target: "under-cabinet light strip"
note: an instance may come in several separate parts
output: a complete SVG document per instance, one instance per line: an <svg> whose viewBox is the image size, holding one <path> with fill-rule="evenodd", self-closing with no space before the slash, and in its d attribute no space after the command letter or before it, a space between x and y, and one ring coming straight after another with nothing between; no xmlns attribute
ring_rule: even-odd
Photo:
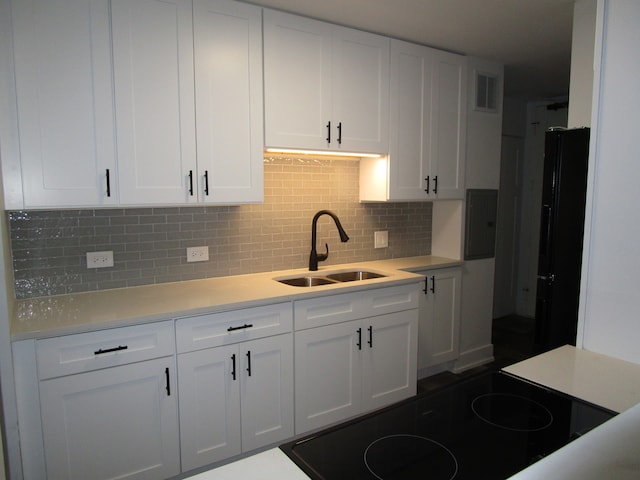
<svg viewBox="0 0 640 480"><path fill-rule="evenodd" d="M334 156L347 157L360 157L375 158L379 158L383 155L378 154L351 152L336 151L336 152L331 151L311 150L282 149L282 148L267 148L265 151L269 153L293 154L316 155Z"/></svg>

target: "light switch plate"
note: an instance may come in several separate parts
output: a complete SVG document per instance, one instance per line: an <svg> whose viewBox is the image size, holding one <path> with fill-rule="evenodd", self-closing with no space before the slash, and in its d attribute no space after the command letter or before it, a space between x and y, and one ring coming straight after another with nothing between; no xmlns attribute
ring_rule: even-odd
<svg viewBox="0 0 640 480"><path fill-rule="evenodd" d="M378 231L374 232L374 248L383 248L388 247L388 231Z"/></svg>

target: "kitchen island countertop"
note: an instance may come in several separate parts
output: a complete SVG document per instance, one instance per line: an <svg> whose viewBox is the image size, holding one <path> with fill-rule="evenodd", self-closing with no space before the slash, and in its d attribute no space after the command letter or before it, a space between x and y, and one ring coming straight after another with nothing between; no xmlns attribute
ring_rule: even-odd
<svg viewBox="0 0 640 480"><path fill-rule="evenodd" d="M419 281L419 277L414 272L426 269L461 265L462 261L433 256L419 256L336 265L324 265L316 272L310 272L306 269L298 269L221 277L107 290L15 300L12 307L11 332L12 341L64 335L171 319L186 316L225 311L326 295L404 284ZM386 274L384 278L317 286L310 288L295 287L277 282L273 278L313 275L354 269L364 269Z"/></svg>

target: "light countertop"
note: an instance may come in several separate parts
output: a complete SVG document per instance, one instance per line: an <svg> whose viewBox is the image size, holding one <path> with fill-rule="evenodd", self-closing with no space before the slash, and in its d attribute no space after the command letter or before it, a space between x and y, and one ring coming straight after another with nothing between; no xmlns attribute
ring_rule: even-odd
<svg viewBox="0 0 640 480"><path fill-rule="evenodd" d="M622 412L640 403L640 365L639 365L567 345L504 368L504 371L603 407L616 412Z"/></svg>
<svg viewBox="0 0 640 480"><path fill-rule="evenodd" d="M301 269L222 277L73 294L32 298L14 301L11 325L12 341L62 335L143 323L206 313L236 309L325 295L377 288L414 282L420 278L411 271L460 265L460 261L434 256L413 257L327 266L322 265L316 273ZM311 288L295 287L276 282L274 278L308 275L322 275L328 272L349 270L364 269L385 274L384 278L317 286Z"/></svg>

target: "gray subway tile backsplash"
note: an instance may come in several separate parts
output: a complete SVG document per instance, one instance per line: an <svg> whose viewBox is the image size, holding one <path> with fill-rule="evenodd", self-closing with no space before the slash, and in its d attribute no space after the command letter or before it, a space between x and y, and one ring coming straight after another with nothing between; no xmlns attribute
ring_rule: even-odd
<svg viewBox="0 0 640 480"><path fill-rule="evenodd" d="M265 199L263 204L232 206L212 206L34 211L8 211L12 250L16 298L26 298L258 272L306 267L310 250L311 220L317 210L328 209L335 211L350 237L350 242L341 243L330 217L321 217L318 226L318 251L324 251L324 244L329 243L330 255L325 265L429 254L431 250L431 230L432 204L419 202L387 203L358 203L359 162L352 160L270 157L265 159ZM86 269L86 252L108 250L114 251L114 268ZM209 246L209 262L186 263L186 247ZM373 249L373 231L389 230L389 248Z"/></svg>

